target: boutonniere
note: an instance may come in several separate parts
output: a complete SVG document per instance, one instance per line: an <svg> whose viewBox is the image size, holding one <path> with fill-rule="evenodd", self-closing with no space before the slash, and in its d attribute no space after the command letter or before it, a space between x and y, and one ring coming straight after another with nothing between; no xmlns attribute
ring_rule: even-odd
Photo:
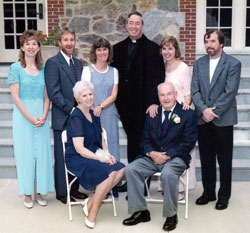
<svg viewBox="0 0 250 233"><path fill-rule="evenodd" d="M179 124L181 121L180 117L175 113L173 113L171 117L171 122L172 120L175 124Z"/></svg>

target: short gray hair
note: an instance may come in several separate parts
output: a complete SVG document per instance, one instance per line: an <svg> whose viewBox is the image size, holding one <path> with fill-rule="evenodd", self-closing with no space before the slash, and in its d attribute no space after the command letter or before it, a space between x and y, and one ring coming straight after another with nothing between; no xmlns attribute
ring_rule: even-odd
<svg viewBox="0 0 250 233"><path fill-rule="evenodd" d="M94 87L92 83L91 82L83 81L78 81L73 88L73 94L75 99L77 99L82 92L87 89L89 89L93 92L94 91Z"/></svg>
<svg viewBox="0 0 250 233"><path fill-rule="evenodd" d="M157 87L158 92L159 94L159 89L161 85L168 84L172 87L173 91L176 92L176 90L174 84L171 82L168 81L160 83Z"/></svg>

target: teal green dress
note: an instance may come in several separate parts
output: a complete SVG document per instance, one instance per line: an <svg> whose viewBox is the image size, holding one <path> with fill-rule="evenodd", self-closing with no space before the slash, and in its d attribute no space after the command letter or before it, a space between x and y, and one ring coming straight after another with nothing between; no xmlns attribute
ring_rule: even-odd
<svg viewBox="0 0 250 233"><path fill-rule="evenodd" d="M44 126L34 128L33 124L27 120L14 103L13 112L13 129L12 134L13 138L14 154L17 171L19 194L32 195L34 192L34 178L37 182L37 193L45 195L50 191L54 191L54 185L50 134L49 122L47 117ZM13 83L19 83L19 96L29 114L35 117L41 117L43 113L44 95L45 84L44 77L44 66L40 71L38 75L34 76L28 74L18 61L10 66L8 77L8 81L9 85Z"/></svg>

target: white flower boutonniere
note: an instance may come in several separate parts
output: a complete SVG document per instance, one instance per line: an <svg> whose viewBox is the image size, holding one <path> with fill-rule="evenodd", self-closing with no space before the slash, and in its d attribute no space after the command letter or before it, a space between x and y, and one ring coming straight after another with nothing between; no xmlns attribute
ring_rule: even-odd
<svg viewBox="0 0 250 233"><path fill-rule="evenodd" d="M176 114L175 113L171 116L171 120L176 124L179 124L181 121L180 117Z"/></svg>

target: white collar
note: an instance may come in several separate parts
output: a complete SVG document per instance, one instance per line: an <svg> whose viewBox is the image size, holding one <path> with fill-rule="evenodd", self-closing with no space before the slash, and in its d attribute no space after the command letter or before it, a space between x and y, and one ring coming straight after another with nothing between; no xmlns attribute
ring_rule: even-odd
<svg viewBox="0 0 250 233"><path fill-rule="evenodd" d="M74 60L72 59L73 57L72 56L70 57L65 54L61 49L60 51L61 53L65 59L69 66L70 64L70 59ZM73 62L74 64L74 61Z"/></svg>

